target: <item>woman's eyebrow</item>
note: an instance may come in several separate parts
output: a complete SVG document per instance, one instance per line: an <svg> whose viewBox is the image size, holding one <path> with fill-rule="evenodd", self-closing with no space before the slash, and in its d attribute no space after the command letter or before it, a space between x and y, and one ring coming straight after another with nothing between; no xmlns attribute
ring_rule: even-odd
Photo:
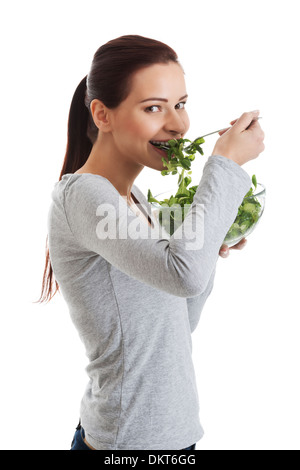
<svg viewBox="0 0 300 470"><path fill-rule="evenodd" d="M148 101L161 101L168 102L168 100L164 98L155 97L151 97L141 101L140 103L142 103ZM186 95L182 96L179 100L180 101L188 97L187 93Z"/></svg>

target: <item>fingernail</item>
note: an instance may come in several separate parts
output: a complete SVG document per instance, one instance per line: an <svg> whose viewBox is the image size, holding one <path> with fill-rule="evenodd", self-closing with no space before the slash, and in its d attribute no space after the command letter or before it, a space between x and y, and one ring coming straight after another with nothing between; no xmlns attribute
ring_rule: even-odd
<svg viewBox="0 0 300 470"><path fill-rule="evenodd" d="M259 113L261 111L257 110L253 110L255 111L252 111L252 113Z"/></svg>

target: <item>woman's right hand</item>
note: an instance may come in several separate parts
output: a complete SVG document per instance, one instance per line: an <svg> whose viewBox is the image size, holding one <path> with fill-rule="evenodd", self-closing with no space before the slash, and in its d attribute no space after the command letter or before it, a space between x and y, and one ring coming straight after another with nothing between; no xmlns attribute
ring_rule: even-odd
<svg viewBox="0 0 300 470"><path fill-rule="evenodd" d="M247 112L242 114L240 118L231 122L232 127L220 132L221 137L216 142L212 155L220 155L232 160L239 164L240 166L253 159L257 158L259 154L263 151L265 147L263 142L264 138L264 133L261 128L257 119L259 115L259 111L255 111L251 112ZM251 126L247 129L251 122L252 122Z"/></svg>

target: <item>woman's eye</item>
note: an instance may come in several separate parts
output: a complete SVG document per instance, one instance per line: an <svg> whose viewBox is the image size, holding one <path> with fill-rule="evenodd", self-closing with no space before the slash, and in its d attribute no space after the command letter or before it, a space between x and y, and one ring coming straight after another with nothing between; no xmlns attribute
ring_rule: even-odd
<svg viewBox="0 0 300 470"><path fill-rule="evenodd" d="M178 103L175 107L175 109L184 109L185 107L186 102L182 102Z"/></svg>
<svg viewBox="0 0 300 470"><path fill-rule="evenodd" d="M155 113L159 111L160 109L160 107L156 105L154 105L147 107L145 110L146 112Z"/></svg>

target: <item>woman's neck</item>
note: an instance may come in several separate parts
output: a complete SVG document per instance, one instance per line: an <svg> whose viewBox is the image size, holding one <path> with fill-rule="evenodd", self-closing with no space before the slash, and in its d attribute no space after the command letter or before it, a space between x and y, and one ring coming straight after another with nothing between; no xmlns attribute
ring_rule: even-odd
<svg viewBox="0 0 300 470"><path fill-rule="evenodd" d="M111 144L110 146L107 138L103 137L97 139L86 162L76 173L91 173L100 175L108 179L122 196L126 196L128 202L132 202L131 193L132 187L136 178L144 167L133 162L126 160L123 155L119 155L116 149L115 150Z"/></svg>

